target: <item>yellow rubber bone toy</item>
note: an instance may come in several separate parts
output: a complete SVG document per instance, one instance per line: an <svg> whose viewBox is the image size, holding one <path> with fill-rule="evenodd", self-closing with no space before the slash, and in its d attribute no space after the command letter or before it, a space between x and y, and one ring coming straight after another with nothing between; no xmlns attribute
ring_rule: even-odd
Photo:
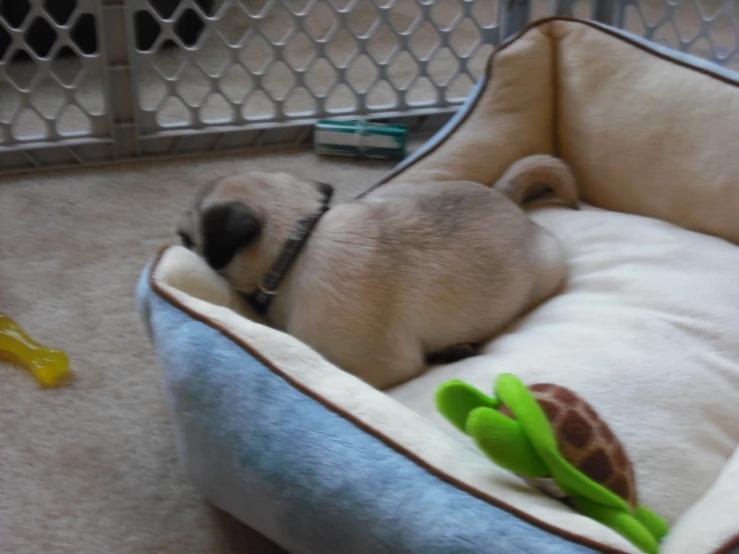
<svg viewBox="0 0 739 554"><path fill-rule="evenodd" d="M43 386L54 387L67 383L71 377L68 358L64 352L44 347L31 338L15 321L5 314L0 313L0 359L25 367Z"/></svg>

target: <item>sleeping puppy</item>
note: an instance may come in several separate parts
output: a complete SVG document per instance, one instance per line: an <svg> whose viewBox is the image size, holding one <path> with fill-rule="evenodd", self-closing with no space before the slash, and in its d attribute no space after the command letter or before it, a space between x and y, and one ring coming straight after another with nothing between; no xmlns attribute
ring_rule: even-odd
<svg viewBox="0 0 739 554"><path fill-rule="evenodd" d="M520 206L534 194L550 188L571 208L578 208L576 183L566 163L551 156L537 155L517 160L491 188L470 181L434 182L423 185L398 183L382 186L360 199L333 206L321 217L332 187L281 173L245 173L220 179L201 190L177 229L185 246L197 252L238 291L272 302L261 305L269 322L309 345L336 365L379 388L387 388L419 375L429 362L450 361L472 353L474 346L489 340L516 317L554 294L567 275L565 255L557 239L532 221ZM278 286L265 287L264 280L288 249L293 256L290 264L279 262L283 278ZM295 229L304 240L296 253Z"/></svg>

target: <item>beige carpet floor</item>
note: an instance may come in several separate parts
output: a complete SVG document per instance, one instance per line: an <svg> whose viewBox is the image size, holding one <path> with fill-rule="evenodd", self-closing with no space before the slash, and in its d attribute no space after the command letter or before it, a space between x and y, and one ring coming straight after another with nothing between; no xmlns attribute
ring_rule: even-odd
<svg viewBox="0 0 739 554"><path fill-rule="evenodd" d="M134 289L141 269L162 244L174 241L174 223L197 186L214 176L244 169L286 170L337 184L339 199L358 191L391 167L385 162L359 162L342 158L318 158L309 151L248 157L213 158L186 162L145 164L12 178L0 181L0 311L11 315L39 341L69 352L76 380L66 388L42 390L26 372L0 361L0 551L4 554L130 554L273 553L282 551L235 521L209 508L189 485L178 465L159 367L136 311Z"/></svg>

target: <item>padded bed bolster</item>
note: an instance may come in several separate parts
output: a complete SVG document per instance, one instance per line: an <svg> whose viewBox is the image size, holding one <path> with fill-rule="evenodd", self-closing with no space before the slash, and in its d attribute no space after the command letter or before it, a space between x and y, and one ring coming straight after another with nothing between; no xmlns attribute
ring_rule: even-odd
<svg viewBox="0 0 739 554"><path fill-rule="evenodd" d="M662 545L664 552L686 554L708 552L719 554L739 554L739 486L739 446L711 488L680 518Z"/></svg>
<svg viewBox="0 0 739 554"><path fill-rule="evenodd" d="M739 139L739 127L731 115L739 113L739 75L715 65L662 47L622 31L593 22L557 17L536 22L493 52L478 94L453 124L432 139L428 145L373 186L378 186L396 179L417 182L454 179L492 184L515 159L535 153L555 154L564 158L575 169L583 201L606 209L654 217L691 229L739 243L739 156L729 154Z"/></svg>
<svg viewBox="0 0 739 554"><path fill-rule="evenodd" d="M383 184L402 172L403 182L422 182L437 180L465 180L492 184L491 177L497 177L512 163L523 155L554 152L554 85L553 44L544 31L546 27L533 29L497 51L486 66L486 71L467 106L462 108L453 124L440 131L425 148L397 166L395 170L381 180ZM493 81L497 84L493 87L484 85Z"/></svg>
<svg viewBox="0 0 739 554"><path fill-rule="evenodd" d="M606 209L659 218L692 230L715 235L739 244L739 157L736 153L739 142L739 75L705 64L695 63L694 59L616 32L606 32L596 24L576 24L555 20L550 27L557 54L557 116L556 137L560 155L573 165L581 185L581 195L585 201Z"/></svg>

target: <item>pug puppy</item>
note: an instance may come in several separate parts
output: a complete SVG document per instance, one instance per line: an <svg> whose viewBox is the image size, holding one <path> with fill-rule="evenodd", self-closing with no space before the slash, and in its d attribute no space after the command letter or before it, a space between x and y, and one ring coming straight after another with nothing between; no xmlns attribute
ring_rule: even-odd
<svg viewBox="0 0 739 554"><path fill-rule="evenodd" d="M319 219L332 187L283 173L250 172L219 179L202 189L177 229L184 245L204 257L209 265L245 296L259 288L301 223L309 220L315 223L275 291L267 291L271 300L265 314L269 323L303 341L333 363L378 388L389 388L419 375L429 363L455 360L475 352L475 346L490 340L508 323L554 294L566 278L567 266L562 246L554 236L533 222L520 206L531 197L549 188L571 208L578 209L577 186L569 167L561 160L547 155L534 155L515 161L492 187L466 181L432 182L424 185L396 183L381 186L362 198L333 206Z"/></svg>

